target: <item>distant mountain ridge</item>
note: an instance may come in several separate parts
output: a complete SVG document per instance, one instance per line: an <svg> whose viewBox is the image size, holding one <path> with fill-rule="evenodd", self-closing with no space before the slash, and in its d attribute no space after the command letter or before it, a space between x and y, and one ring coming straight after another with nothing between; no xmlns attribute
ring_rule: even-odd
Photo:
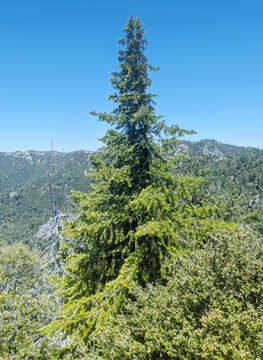
<svg viewBox="0 0 263 360"><path fill-rule="evenodd" d="M243 155L253 150L258 150L263 152L263 150L251 147L240 146L222 143L212 139L204 139L202 140L193 142L184 140L179 142L176 152L179 153L185 153L197 155L202 156L209 156L223 160L228 157L232 157L234 155Z"/></svg>
<svg viewBox="0 0 263 360"><path fill-rule="evenodd" d="M70 190L89 191L91 180L84 175L90 170L90 157L94 152L84 150L80 150L68 153L64 153L56 151L37 151L31 150L27 151L4 152L0 153L0 241L11 242L23 241L27 243L37 232L40 226L47 222L52 214L52 206L56 205L58 210L63 213L74 212L74 205L70 200ZM263 196L263 150L255 148L224 144L214 140L205 139L197 142L185 141L180 141L174 151L175 154L187 154L191 162L183 161L182 165L188 173L200 174L210 173L214 177L214 181L220 183L226 188L234 182L241 192L246 193L249 200L253 205L257 198ZM49 192L53 188L53 195ZM194 168L199 169L194 173Z"/></svg>
<svg viewBox="0 0 263 360"><path fill-rule="evenodd" d="M29 184L37 183L41 183L45 184L54 162L56 171L59 177L65 169L65 180L68 180L67 175L71 178L71 174L73 171L79 174L88 170L89 166L89 158L92 152L81 150L68 153L63 153L55 151L35 151L32 150L23 152L22 151L10 152L4 152L0 153L0 191L15 188Z"/></svg>
<svg viewBox="0 0 263 360"><path fill-rule="evenodd" d="M92 152L81 150L69 153L62 153L55 151L31 151L22 152L22 151L0 153L0 232L4 242L16 242L20 240L28 242L38 230L39 226L48 220L52 214L52 207L56 206L58 210L64 212L73 211L72 204L69 199L71 190L88 191L90 182L85 175L89 170L90 164L90 156ZM51 197L53 197L53 206L52 204Z"/></svg>

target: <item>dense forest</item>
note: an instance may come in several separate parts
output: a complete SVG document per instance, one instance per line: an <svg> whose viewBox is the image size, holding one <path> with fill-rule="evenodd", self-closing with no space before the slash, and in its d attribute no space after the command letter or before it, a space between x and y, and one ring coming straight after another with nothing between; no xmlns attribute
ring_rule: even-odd
<svg viewBox="0 0 263 360"><path fill-rule="evenodd" d="M10 244L22 241L25 244L33 247L34 237L40 226L47 222L52 215L58 211L66 215L75 212L74 204L70 200L70 190L89 191L89 181L85 177L85 173L89 171L89 159L91 152L85 151L78 151L70 153L60 153L52 150L47 152L30 151L24 152L0 153L0 222L1 236L4 242Z"/></svg>
<svg viewBox="0 0 263 360"><path fill-rule="evenodd" d="M118 56L119 70L112 73L111 81L114 91L109 98L116 108L110 113L90 113L111 126L101 140L103 145L99 152L80 152L65 154L52 151L45 153L33 152L1 153L0 158L1 169L0 180L0 359L213 359L263 359L263 150L228 145L209 140L195 142L185 141L182 136L194 133L175 125L169 126L155 111L155 95L148 91L151 84L149 73L159 69L150 65L145 54L147 44L140 20L130 17L123 32Z"/></svg>

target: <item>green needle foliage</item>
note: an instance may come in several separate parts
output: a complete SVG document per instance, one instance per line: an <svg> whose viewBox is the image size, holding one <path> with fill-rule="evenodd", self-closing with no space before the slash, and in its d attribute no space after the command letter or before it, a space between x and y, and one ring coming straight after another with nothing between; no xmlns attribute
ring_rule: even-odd
<svg viewBox="0 0 263 360"><path fill-rule="evenodd" d="M174 172L176 160L171 154L178 137L191 132L181 129L176 125L168 127L162 119L155 114L153 98L156 96L146 91L151 83L148 72L156 69L149 65L144 52L147 43L139 20L131 17L124 31L124 36L120 41L122 48L119 52L120 72L114 72L111 81L116 92L109 97L117 106L110 114L92 112L99 120L106 121L112 126L101 140L104 144L100 152L93 156L93 170L90 176L96 180L90 193L75 192L73 196L80 206L80 214L78 218L67 225L66 236L70 240L64 243L60 250L65 262L65 275L57 280L60 294L64 301L59 318L46 327L45 331L70 337L70 343L59 352L59 356L66 356L67 352L78 356L74 350L81 344L85 345L92 334L100 332L105 322L120 312L127 300L133 298L131 287L134 282L143 288L149 283L153 284L164 283L168 280L164 265L171 257L171 253L179 249L182 237L187 245L184 250L191 244L206 240L211 233L227 227L224 223L216 221L213 217L214 207L208 205L202 189L203 179L178 176Z"/></svg>
<svg viewBox="0 0 263 360"><path fill-rule="evenodd" d="M122 178L121 169L129 176L129 187L126 180L119 187L112 185L113 193L124 193L129 195L139 191L144 188L152 182L150 171L153 160L157 155L161 157L160 148L155 144L156 137L159 137L164 124L155 114L153 104L153 99L155 95L147 92L147 88L151 85L151 80L148 75L149 70L158 70L150 65L144 53L146 43L139 19L134 20L130 18L124 32L124 37L119 41L123 48L119 53L119 63L120 71L112 73L113 77L111 82L116 92L108 98L118 105L111 114L100 113L92 112L92 114L97 115L101 121L105 121L114 126L116 130L110 129L102 139L105 145L100 157L102 163L96 163L96 169L101 169L110 168L115 170L119 169L118 173Z"/></svg>

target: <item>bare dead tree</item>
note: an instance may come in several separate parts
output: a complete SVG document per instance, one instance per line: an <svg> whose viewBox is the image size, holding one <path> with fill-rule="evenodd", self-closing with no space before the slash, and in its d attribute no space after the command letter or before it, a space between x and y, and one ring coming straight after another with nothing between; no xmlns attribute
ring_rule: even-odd
<svg viewBox="0 0 263 360"><path fill-rule="evenodd" d="M67 216L68 214L68 198L66 189L67 185L65 179L65 159L64 148L63 150L63 154L62 171L63 187L63 198L64 212Z"/></svg>
<svg viewBox="0 0 263 360"><path fill-rule="evenodd" d="M49 186L50 201L51 215L54 219L56 217L58 213L57 206L56 190L55 181L55 162L54 158L53 141L51 141L50 161L50 170L48 174L48 188Z"/></svg>
<svg viewBox="0 0 263 360"><path fill-rule="evenodd" d="M53 194L54 212L54 217L56 216L58 212L57 209L56 192L55 183L55 163L53 147L53 140L51 143L51 162L52 180Z"/></svg>
<svg viewBox="0 0 263 360"><path fill-rule="evenodd" d="M54 209L53 194L52 186L51 181L51 177L49 172L48 175L48 185L49 189L50 201L50 208L52 217L54 217Z"/></svg>

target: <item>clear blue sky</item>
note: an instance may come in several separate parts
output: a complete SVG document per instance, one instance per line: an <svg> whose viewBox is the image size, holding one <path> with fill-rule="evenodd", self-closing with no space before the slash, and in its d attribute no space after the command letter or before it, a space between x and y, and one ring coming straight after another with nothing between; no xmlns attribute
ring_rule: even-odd
<svg viewBox="0 0 263 360"><path fill-rule="evenodd" d="M110 72L117 70L117 41L121 36L121 31L131 14L141 19L149 42L147 54L151 64L160 67L160 71L153 73L152 91L158 93L157 104L157 114L163 114L169 124L176 123L187 129L194 129L199 133L191 139L211 138L228 143L263 148L263 0L173 0L169 1L127 0L98 0L97 5L91 0L8 0L0 2L0 151L9 151L33 149L38 150L49 150L51 138L57 150L71 151L78 149L95 150L100 144L96 139L104 134L106 126L89 115L89 110L106 111L112 110L112 105L106 98L111 93Z"/></svg>

